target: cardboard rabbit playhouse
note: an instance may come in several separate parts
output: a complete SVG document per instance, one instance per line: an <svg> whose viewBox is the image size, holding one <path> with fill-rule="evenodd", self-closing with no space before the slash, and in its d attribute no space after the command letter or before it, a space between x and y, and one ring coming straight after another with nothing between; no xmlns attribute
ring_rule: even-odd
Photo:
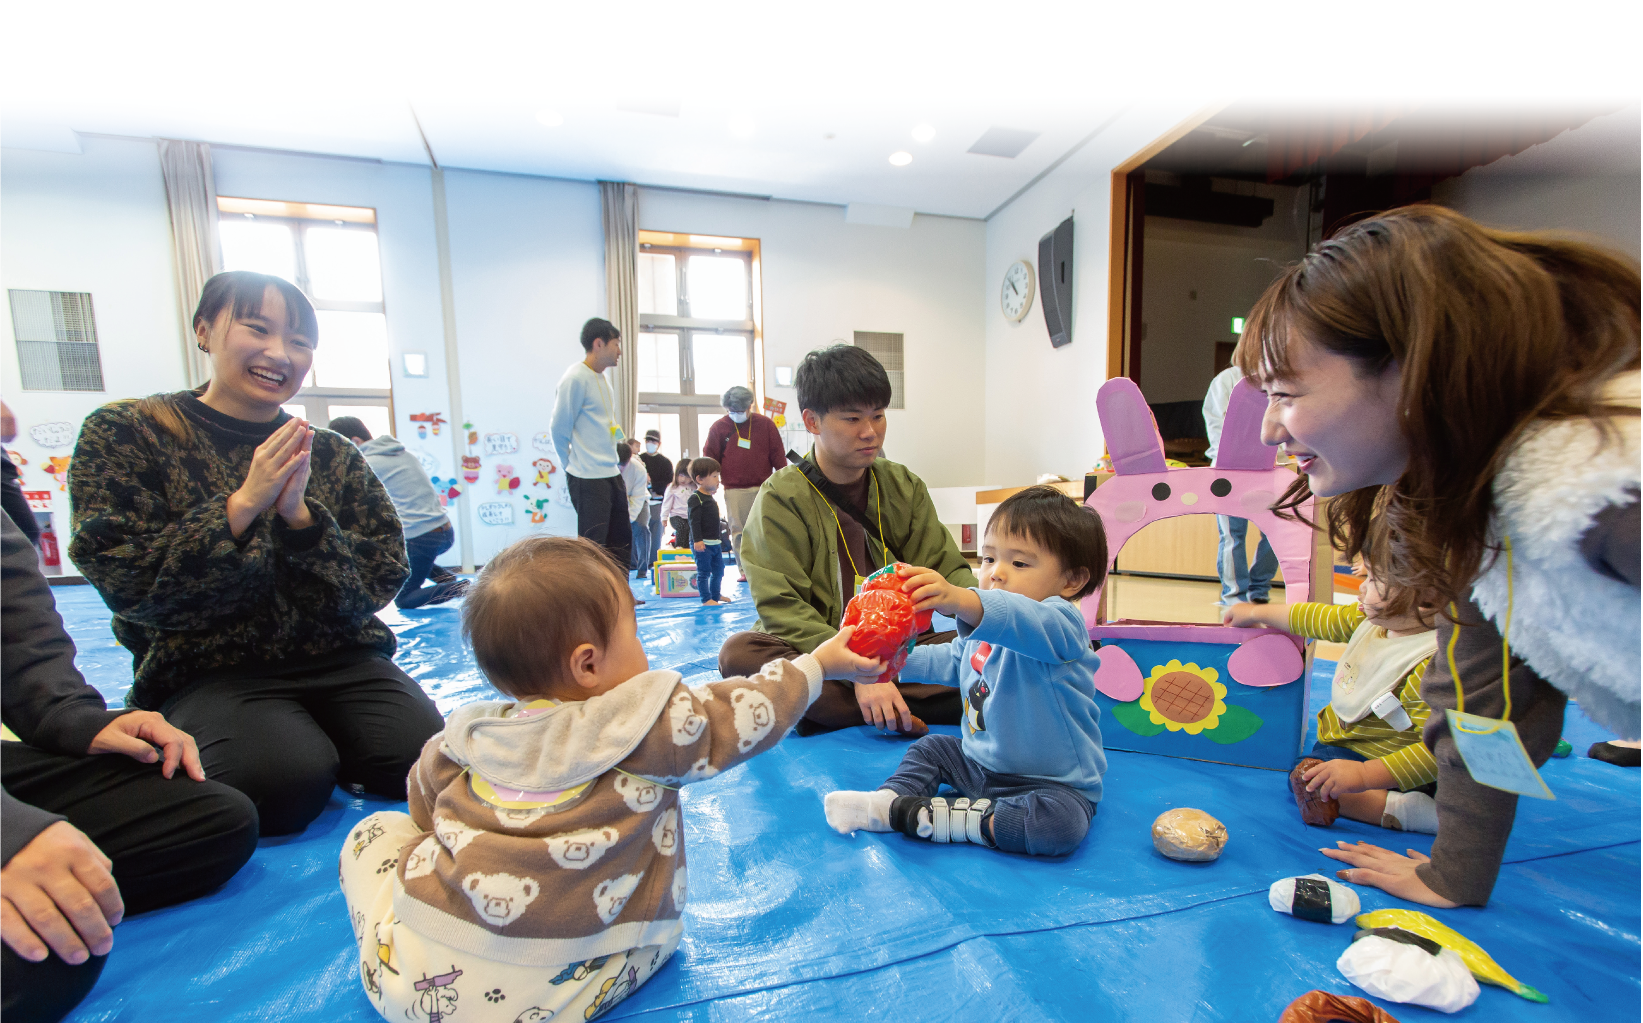
<svg viewBox="0 0 1643 1023"><path fill-rule="evenodd" d="M1081 604L1092 639L1100 642L1101 665L1095 677L1106 747L1289 771L1307 734L1311 645L1302 639L1265 629L1108 619L1105 585ZM1266 398L1243 380L1232 393L1214 466L1190 468L1168 468L1157 426L1137 385L1127 378L1114 378L1099 388L1096 405L1115 472L1085 502L1103 518L1108 540L1109 574L1124 544L1146 525L1174 516L1220 514L1246 518L1266 536L1280 564L1287 603L1332 599L1331 560L1323 534L1300 522L1280 517L1269 509L1296 478L1292 470L1276 466L1276 449L1262 445L1259 434ZM1313 521L1314 502L1309 499L1298 511Z"/></svg>

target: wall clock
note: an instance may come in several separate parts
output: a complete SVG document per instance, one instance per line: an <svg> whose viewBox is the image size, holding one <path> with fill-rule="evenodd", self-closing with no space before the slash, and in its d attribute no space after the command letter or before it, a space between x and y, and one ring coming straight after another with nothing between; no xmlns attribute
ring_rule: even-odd
<svg viewBox="0 0 1643 1023"><path fill-rule="evenodd" d="M1032 263L1024 259L1013 263L1006 271L1001 288L1001 308L1005 316L1013 322L1020 322L1031 308L1035 287L1035 278Z"/></svg>

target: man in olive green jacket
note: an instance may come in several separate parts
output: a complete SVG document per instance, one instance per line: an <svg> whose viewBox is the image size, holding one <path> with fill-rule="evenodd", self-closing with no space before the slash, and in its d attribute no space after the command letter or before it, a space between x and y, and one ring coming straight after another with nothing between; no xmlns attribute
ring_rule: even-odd
<svg viewBox="0 0 1643 1023"><path fill-rule="evenodd" d="M809 652L837 632L848 600L872 571L896 561L932 568L960 587L975 587L976 579L936 512L924 483L906 467L880 457L887 425L884 412L892 393L881 364L861 348L839 345L807 354L794 375L800 410L816 445L807 458L772 475L761 487L744 526L742 561L760 618L755 631L732 635L720 652L720 668L726 677L757 672L768 661ZM829 681L798 727L802 736L864 723L911 734L924 734L927 722L957 725L961 711L956 688L919 684L857 684ZM951 642L955 632L920 635L918 643Z"/></svg>

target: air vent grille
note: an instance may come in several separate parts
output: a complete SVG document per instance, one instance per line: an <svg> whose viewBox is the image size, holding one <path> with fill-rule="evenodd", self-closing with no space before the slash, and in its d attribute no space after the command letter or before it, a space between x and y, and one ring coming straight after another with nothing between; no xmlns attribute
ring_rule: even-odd
<svg viewBox="0 0 1643 1023"><path fill-rule="evenodd" d="M23 389L45 391L104 391L104 386L91 294L12 289L9 296Z"/></svg>
<svg viewBox="0 0 1643 1023"><path fill-rule="evenodd" d="M882 364L890 381L892 393L890 409L905 409L905 396L904 335L899 333L855 331L854 336L854 345L865 350Z"/></svg>

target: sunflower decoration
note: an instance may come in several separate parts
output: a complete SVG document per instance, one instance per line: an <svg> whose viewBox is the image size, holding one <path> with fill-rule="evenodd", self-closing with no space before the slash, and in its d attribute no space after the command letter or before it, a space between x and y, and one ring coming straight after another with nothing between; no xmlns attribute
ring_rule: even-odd
<svg viewBox="0 0 1643 1023"><path fill-rule="evenodd" d="M1261 727L1263 721L1247 708L1223 702L1229 690L1219 680L1220 674L1215 668L1172 660L1153 668L1138 700L1114 705L1112 713L1121 725L1140 735L1151 737L1165 730L1203 736L1219 744L1228 744L1246 739Z"/></svg>

